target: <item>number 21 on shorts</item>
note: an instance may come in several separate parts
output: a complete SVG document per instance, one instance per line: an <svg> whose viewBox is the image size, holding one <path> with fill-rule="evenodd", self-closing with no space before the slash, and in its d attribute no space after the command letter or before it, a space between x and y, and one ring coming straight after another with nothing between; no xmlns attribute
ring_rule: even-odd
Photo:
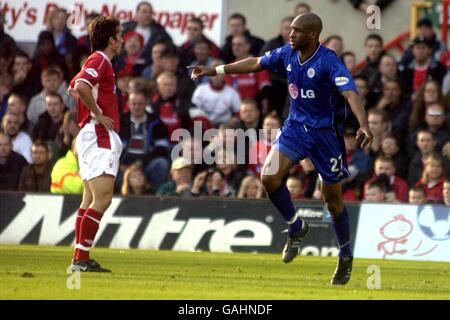
<svg viewBox="0 0 450 320"><path fill-rule="evenodd" d="M334 172L340 172L343 168L342 158L342 154L340 154L338 158L333 158L335 157L330 158L330 163L332 164L331 171Z"/></svg>

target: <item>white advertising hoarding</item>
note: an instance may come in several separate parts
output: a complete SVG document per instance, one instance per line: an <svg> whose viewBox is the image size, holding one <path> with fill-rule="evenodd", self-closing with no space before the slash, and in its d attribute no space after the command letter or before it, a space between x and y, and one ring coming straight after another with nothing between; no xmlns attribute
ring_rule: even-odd
<svg viewBox="0 0 450 320"><path fill-rule="evenodd" d="M129 0L125 1L113 0L92 0L88 1L72 0L9 0L0 2L0 11L5 12L5 31L9 34L18 42L36 42L40 31L44 30L48 14L52 7L58 6L67 9L72 15L72 19L75 23L71 29L76 37L86 33L84 26L84 19L86 15L94 11L106 16L111 15L118 17L123 22L132 20L134 16L136 7L141 0ZM224 9L226 0L150 0L154 10L154 20L164 26L178 46L186 40L186 24L190 17L195 16L200 18L204 23L204 33L217 44L221 44L221 40L224 36L223 29L225 16Z"/></svg>
<svg viewBox="0 0 450 320"><path fill-rule="evenodd" d="M372 258L431 261L441 261L450 262L450 207L440 206L389 205L381 204L362 204L360 212L355 245L355 257L362 258Z"/></svg>

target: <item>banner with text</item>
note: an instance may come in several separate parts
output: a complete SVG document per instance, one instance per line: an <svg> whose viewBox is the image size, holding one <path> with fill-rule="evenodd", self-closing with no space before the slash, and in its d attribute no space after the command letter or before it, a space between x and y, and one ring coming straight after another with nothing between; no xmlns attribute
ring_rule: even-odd
<svg viewBox="0 0 450 320"><path fill-rule="evenodd" d="M117 248L161 249L168 250L228 252L269 252L280 253L285 243L287 234L282 232L287 225L268 200L258 200L252 201L215 198L200 198L192 199L148 197L134 197L130 198L114 197L111 205L102 219L95 243L98 246ZM74 225L76 212L81 200L79 196L45 195L10 193L0 193L0 243L11 244L72 245L74 240ZM337 256L338 252L330 217L321 203L303 203L296 203L298 214L310 224L311 231L300 249L301 255ZM359 205L350 205L351 229L355 230L357 224Z"/></svg>
<svg viewBox="0 0 450 320"><path fill-rule="evenodd" d="M450 207L425 205L426 206L404 205L366 204L362 204L357 231L355 256L361 258L373 258L415 260L444 261L450 262Z"/></svg>
<svg viewBox="0 0 450 320"><path fill-rule="evenodd" d="M85 16L94 11L106 16L110 15L118 17L123 22L132 20L135 14L137 4L142 0L130 0L126 1L112 0L92 0L88 1L68 0L8 0L0 2L0 11L5 13L5 32L9 34L18 42L37 42L39 32L45 29L49 11L56 6L65 8L70 13L69 24L72 31L76 37L86 33ZM151 0L154 12L154 20L164 26L178 46L186 40L186 28L188 19L193 16L199 17L204 23L204 33L218 45L224 37L224 20L225 0Z"/></svg>

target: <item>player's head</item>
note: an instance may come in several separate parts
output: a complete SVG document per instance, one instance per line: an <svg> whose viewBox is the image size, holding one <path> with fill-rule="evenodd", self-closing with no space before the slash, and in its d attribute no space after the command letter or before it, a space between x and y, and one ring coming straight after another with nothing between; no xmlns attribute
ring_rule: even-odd
<svg viewBox="0 0 450 320"><path fill-rule="evenodd" d="M306 13L296 17L291 25L290 42L291 47L296 50L303 50L307 48L312 45L315 45L318 41L320 34L322 30L322 22L319 16L313 13Z"/></svg>
<svg viewBox="0 0 450 320"><path fill-rule="evenodd" d="M89 26L89 32L90 36L91 46L93 52L98 50L103 51L109 48L114 55L118 55L120 52L123 43L122 34L120 26L120 20L114 17L108 17L100 16L95 18Z"/></svg>

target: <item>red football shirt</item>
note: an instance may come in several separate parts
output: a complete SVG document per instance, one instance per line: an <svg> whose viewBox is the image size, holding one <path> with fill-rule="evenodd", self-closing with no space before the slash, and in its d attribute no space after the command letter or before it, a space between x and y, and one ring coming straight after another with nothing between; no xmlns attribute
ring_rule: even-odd
<svg viewBox="0 0 450 320"><path fill-rule="evenodd" d="M117 133L120 128L118 107L115 82L115 77L112 65L108 57L103 52L97 51L89 56L79 73L73 78L70 85L72 89L77 81L82 81L88 84L91 88L93 96L102 114L110 118L114 121L114 129ZM81 128L95 116L78 97L78 124Z"/></svg>
<svg viewBox="0 0 450 320"><path fill-rule="evenodd" d="M267 70L263 70L263 71L255 73L241 74L229 74L225 75L224 79L226 83L236 89L240 95L241 99L254 99L258 94L263 87L271 85L270 78L269 74Z"/></svg>

